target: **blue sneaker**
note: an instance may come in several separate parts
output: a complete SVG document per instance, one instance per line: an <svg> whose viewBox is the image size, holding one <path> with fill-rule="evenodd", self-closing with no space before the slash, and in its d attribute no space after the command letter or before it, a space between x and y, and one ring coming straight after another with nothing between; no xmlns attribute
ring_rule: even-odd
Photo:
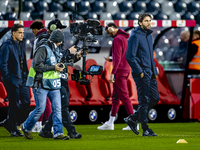
<svg viewBox="0 0 200 150"><path fill-rule="evenodd" d="M124 120L135 134L138 135L139 133L139 131L137 129L137 122L133 121L130 117L126 117L128 118L124 118Z"/></svg>
<svg viewBox="0 0 200 150"><path fill-rule="evenodd" d="M142 136L156 136L158 135L154 133L151 129L146 129L148 130L144 131Z"/></svg>

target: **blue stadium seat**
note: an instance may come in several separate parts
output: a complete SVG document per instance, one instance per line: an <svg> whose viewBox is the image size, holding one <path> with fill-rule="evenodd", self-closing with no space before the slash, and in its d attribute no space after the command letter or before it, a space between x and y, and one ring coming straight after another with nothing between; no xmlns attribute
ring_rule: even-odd
<svg viewBox="0 0 200 150"><path fill-rule="evenodd" d="M67 2L63 3L63 8L64 10L63 9L64 12L68 11L75 10L75 2L73 1L65 1Z"/></svg>
<svg viewBox="0 0 200 150"><path fill-rule="evenodd" d="M168 0L168 1L173 3L174 4L178 1L180 0Z"/></svg>
<svg viewBox="0 0 200 150"><path fill-rule="evenodd" d="M26 21L31 20L33 19L30 17L30 12L21 12L20 15L20 20Z"/></svg>
<svg viewBox="0 0 200 150"><path fill-rule="evenodd" d="M194 15L197 15L200 11L200 1L199 3L197 2L193 2L195 1L192 2L188 4L188 8L189 12L190 12Z"/></svg>
<svg viewBox="0 0 200 150"><path fill-rule="evenodd" d="M59 12L63 10L63 8L60 4L55 2L51 2L50 4L49 2L49 10L50 12L54 12L56 15L58 12L59 10Z"/></svg>
<svg viewBox="0 0 200 150"><path fill-rule="evenodd" d="M182 19L187 20L194 20L195 19L194 15L190 12L185 13L183 16L182 14Z"/></svg>
<svg viewBox="0 0 200 150"><path fill-rule="evenodd" d="M68 12L59 12L58 15L58 19L61 20L70 20L70 17Z"/></svg>
<svg viewBox="0 0 200 150"><path fill-rule="evenodd" d="M128 14L127 19L130 20L137 20L139 16L139 14L135 12L130 12L132 13Z"/></svg>
<svg viewBox="0 0 200 150"><path fill-rule="evenodd" d="M17 20L17 14L16 13L8 12L10 13L6 13L4 16L4 20Z"/></svg>
<svg viewBox="0 0 200 150"><path fill-rule="evenodd" d="M152 15L156 15L161 9L161 7L159 3L157 2L151 1L148 5L148 12L152 14Z"/></svg>
<svg viewBox="0 0 200 150"><path fill-rule="evenodd" d="M3 14L6 13L7 8L8 4L8 2L4 1L0 1L0 10Z"/></svg>
<svg viewBox="0 0 200 150"><path fill-rule="evenodd" d="M147 3L148 3L152 0L138 0L136 1L141 1Z"/></svg>
<svg viewBox="0 0 200 150"><path fill-rule="evenodd" d="M55 14L52 12L48 12L44 11L43 14L43 20L54 20L55 18Z"/></svg>
<svg viewBox="0 0 200 150"><path fill-rule="evenodd" d="M147 8L146 3L145 3L141 1L137 1L134 5L134 11L136 12L143 13L147 11Z"/></svg>
<svg viewBox="0 0 200 150"><path fill-rule="evenodd" d="M183 2L179 2L181 1L177 2L174 6L176 12L177 12L181 15L185 14L187 11L187 4Z"/></svg>
<svg viewBox="0 0 200 150"><path fill-rule="evenodd" d="M89 12L87 16L87 19L97 19L98 21L98 15L97 14L93 12Z"/></svg>
<svg viewBox="0 0 200 150"><path fill-rule="evenodd" d="M183 2L187 4L188 4L194 0L178 0Z"/></svg>
<svg viewBox="0 0 200 150"><path fill-rule="evenodd" d="M82 14L82 15L86 15L91 9L91 7L89 1L82 1L79 3L78 4L77 9L78 7L78 12Z"/></svg>
<svg viewBox="0 0 200 150"><path fill-rule="evenodd" d="M0 20L3 20L3 17L0 11Z"/></svg>
<svg viewBox="0 0 200 150"><path fill-rule="evenodd" d="M92 5L92 12L94 12L98 14L99 14L105 11L105 5L103 1L95 1Z"/></svg>
<svg viewBox="0 0 200 150"><path fill-rule="evenodd" d="M172 20L181 20L181 15L178 13L175 12L173 13L170 15L169 14L169 19Z"/></svg>
<svg viewBox="0 0 200 150"><path fill-rule="evenodd" d="M160 20L166 20L170 18L167 16L167 15L160 12L155 16L154 17L155 19Z"/></svg>
<svg viewBox="0 0 200 150"><path fill-rule="evenodd" d="M33 20L38 19L43 19L43 15L38 12L34 11L32 11L31 14L32 15L30 15Z"/></svg>
<svg viewBox="0 0 200 150"><path fill-rule="evenodd" d="M196 22L200 27L200 13L195 16Z"/></svg>
<svg viewBox="0 0 200 150"><path fill-rule="evenodd" d="M123 1L125 2L120 3L119 6L120 11L127 14L131 12L133 10L132 3L127 1Z"/></svg>
<svg viewBox="0 0 200 150"><path fill-rule="evenodd" d="M23 12L30 12L34 10L34 6L32 2L30 1L24 1L23 4Z"/></svg>
<svg viewBox="0 0 200 150"><path fill-rule="evenodd" d="M126 14L124 13L118 12L120 13L116 13L114 16L113 14L113 20L126 20Z"/></svg>
<svg viewBox="0 0 200 150"><path fill-rule="evenodd" d="M39 1L34 5L35 7L36 12L37 12L42 15L44 11L48 11L49 9L47 2L43 1Z"/></svg>
<svg viewBox="0 0 200 150"><path fill-rule="evenodd" d="M113 15L118 12L120 12L118 5L119 4L115 1L108 1L106 4L106 11L112 14Z"/></svg>
<svg viewBox="0 0 200 150"><path fill-rule="evenodd" d="M172 2L164 1L161 5L161 9L162 13L167 14L165 15L170 15L174 13L175 11L173 5L173 3Z"/></svg>
<svg viewBox="0 0 200 150"><path fill-rule="evenodd" d="M99 20L112 20L113 19L111 13L106 12L102 12L104 13L101 13L99 18L101 19Z"/></svg>

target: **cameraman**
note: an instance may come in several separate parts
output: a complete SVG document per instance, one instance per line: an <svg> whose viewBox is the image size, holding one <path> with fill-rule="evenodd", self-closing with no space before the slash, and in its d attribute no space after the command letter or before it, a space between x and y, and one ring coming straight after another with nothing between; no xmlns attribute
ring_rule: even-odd
<svg viewBox="0 0 200 150"><path fill-rule="evenodd" d="M77 133L73 124L71 121L69 111L69 93L68 78L67 71L68 73L67 66L65 66L65 68L62 73L61 76L61 90L60 88L61 96L61 101L62 121L64 126L67 130L70 137L70 138L77 139L81 138L83 136L79 133ZM61 52L63 56L66 56L67 54L67 57L63 57L62 62L64 63L68 61L66 60L70 60L75 62L79 60L80 60L81 56L80 53L76 55L74 55L77 50L74 47L74 46L67 50L64 49L64 44L63 44L59 46L60 48L60 54ZM44 128L40 131L39 136L46 138L52 138L51 128L52 126L52 115L50 115L47 123ZM62 29L66 28L66 26L63 26L60 21L61 20L56 19L49 22L48 27L48 33L51 34L53 30L58 29L62 31ZM43 40L42 38L41 40ZM59 57L61 57L60 55Z"/></svg>
<svg viewBox="0 0 200 150"><path fill-rule="evenodd" d="M53 54L54 49L58 49L58 46L63 43L64 37L63 33L59 30L56 30L51 34L50 39L52 41L45 40L47 41L43 41L42 45L36 48L32 64L29 73L26 85L33 88L33 91L35 99L36 107L23 124L21 124L21 128L23 132L26 139L33 139L32 134L31 136L31 131L33 127L40 117L43 112L44 112L46 105L46 100L47 94L51 101L53 110L52 113L54 134L53 138L56 139L68 139L68 137L64 136L62 128L63 124L62 125L61 105L60 88L61 88L59 72L63 72L63 68L59 67L60 63L57 63L58 58L56 56L54 52Z"/></svg>

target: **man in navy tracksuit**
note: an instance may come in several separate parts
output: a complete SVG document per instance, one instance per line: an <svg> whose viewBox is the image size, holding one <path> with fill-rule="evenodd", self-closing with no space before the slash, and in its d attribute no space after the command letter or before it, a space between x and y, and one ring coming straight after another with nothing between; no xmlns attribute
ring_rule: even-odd
<svg viewBox="0 0 200 150"><path fill-rule="evenodd" d="M134 133L138 135L139 133L137 129L137 122L141 123L141 124L143 131L143 136L157 136L148 126L147 124L148 120L147 116L148 114L148 110L157 104L159 100L159 96L156 79L157 74L156 65L154 61L153 60L153 41L150 28L151 28L151 15L146 13L139 15L138 21L139 25L135 30L132 31L132 32L128 42L126 57L128 62L132 69L132 75L137 87L138 99L139 103L138 105L138 109L136 113L124 119L125 121L130 127Z"/></svg>

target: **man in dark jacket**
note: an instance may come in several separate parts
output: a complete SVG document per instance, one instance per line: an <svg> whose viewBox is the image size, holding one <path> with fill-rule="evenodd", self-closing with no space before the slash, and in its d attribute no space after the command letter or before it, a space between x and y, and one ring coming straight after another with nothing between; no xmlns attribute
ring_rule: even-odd
<svg viewBox="0 0 200 150"><path fill-rule="evenodd" d="M159 100L159 95L157 85L156 77L157 73L155 61L154 63L153 58L153 41L150 28L151 28L151 15L146 13L139 15L138 21L139 25L135 30L132 31L132 32L128 42L126 57L127 60L132 69L132 75L136 84L139 104L138 105L138 109L136 113L124 119L125 121L130 127L134 133L138 135L140 133L137 131L136 124L138 122L140 122L143 130L143 136L157 136L148 126L147 124L148 120L147 116L148 114L148 110L157 104Z"/></svg>
<svg viewBox="0 0 200 150"><path fill-rule="evenodd" d="M117 28L116 24L112 23L109 23L106 27L105 29L109 36L114 38L112 46L113 65L113 69L109 80L110 83L113 83L113 89L114 89L112 97L112 102L111 115L109 121L105 122L103 125L98 127L97 129L102 130L114 130L114 121L120 105L120 100L121 100L126 109L128 115L134 114L133 113L133 107L129 98L129 93L127 83L128 77L130 73L130 67L127 61L126 60L126 53L129 35L129 34L122 30Z"/></svg>
<svg viewBox="0 0 200 150"><path fill-rule="evenodd" d="M11 29L12 35L10 39L3 43L1 48L0 51L0 70L2 75L3 81L7 91L9 100L8 117L8 119L4 120L2 123L5 128L11 133L11 136L23 136L23 134L21 134L17 128L17 123L19 124L24 121L23 115L25 115L25 113L24 113L29 106L30 104L30 94L29 89L26 85L26 81L28 73L28 71L26 59L26 51L25 40L23 39L24 35L24 29L22 25L20 24L14 24Z"/></svg>
<svg viewBox="0 0 200 150"><path fill-rule="evenodd" d="M67 129L69 137L74 139L78 139L82 137L83 136L79 133L77 133L75 128L72 122L71 121L69 111L69 93L68 78L67 73L68 71L66 66L62 73L61 80L61 90L60 88L61 96L61 104L62 118L63 126ZM78 55L74 55L76 51L76 50L73 45L71 48L67 49L64 49L64 44L60 45L60 53L62 53L62 56L57 56L59 57L66 56L68 57L63 57L64 59L62 60L66 61L69 59L73 60L75 62L79 60L81 55L77 56ZM42 137L47 138L52 138L51 128L52 126L52 115L50 115L50 116L47 123L44 128L40 131L39 135ZM56 19L49 22L48 26L48 30L49 34L51 34L53 30L58 29L62 31L62 29L66 28L66 26L63 26L60 21L61 20ZM44 40L45 38L44 36L44 39L41 39L41 41ZM40 43L39 41L38 44Z"/></svg>

